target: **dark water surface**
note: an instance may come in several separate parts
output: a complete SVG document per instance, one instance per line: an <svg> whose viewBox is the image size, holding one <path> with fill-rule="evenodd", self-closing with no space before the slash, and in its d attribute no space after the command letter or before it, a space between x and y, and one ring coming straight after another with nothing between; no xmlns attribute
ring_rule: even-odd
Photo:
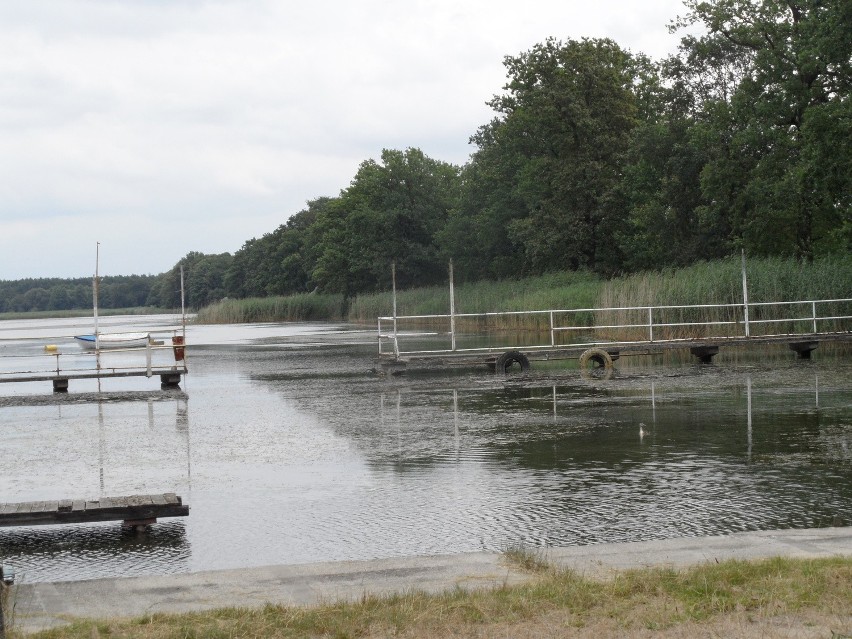
<svg viewBox="0 0 852 639"><path fill-rule="evenodd" d="M852 367L847 356L816 352L812 362L798 362L790 352L721 354L710 367L651 358L622 359L611 380L586 380L571 368L535 366L528 375L496 376L483 370L413 371L399 377L370 373L376 348L372 333L318 324L190 328L189 370L179 392L160 392L154 379L104 381L100 394L92 384L72 382L70 395L55 402L48 384L0 385L0 430L3 434L0 501L81 498L138 493L177 492L191 507L190 517L162 520L144 534L122 532L118 523L0 529L0 557L28 582L139 574L157 574L260 565L503 549L515 545L570 545L724 533L743 530L823 526L852 521ZM30 338L55 326L32 321L22 328L0 324L0 353L15 353L20 335Z"/></svg>

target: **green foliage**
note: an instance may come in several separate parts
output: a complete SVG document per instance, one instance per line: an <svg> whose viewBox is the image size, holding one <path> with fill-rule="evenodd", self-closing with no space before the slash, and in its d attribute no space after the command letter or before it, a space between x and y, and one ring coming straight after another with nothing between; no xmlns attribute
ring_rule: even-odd
<svg viewBox="0 0 852 639"><path fill-rule="evenodd" d="M338 200L318 217L314 229L316 264L312 276L320 290L343 293L347 299L357 292L386 289L390 287L390 265L396 261L399 285L428 284L442 278L444 266L436 241L436 234L445 224L450 210L455 206L458 188L458 168L429 158L416 148L399 151L387 150L382 151L381 163L371 160L362 163L351 185L342 192Z"/></svg>
<svg viewBox="0 0 852 639"><path fill-rule="evenodd" d="M25 313L47 311L93 310L92 278L40 278L9 281L0 281L0 313ZM99 308L127 308L148 306L147 301L152 287L156 285L157 277L149 275L141 275L101 277L99 285Z"/></svg>
<svg viewBox="0 0 852 639"><path fill-rule="evenodd" d="M707 30L705 37L684 39L681 53L693 70L706 62L711 69L725 68L729 73L714 78L718 84L709 90L695 82L699 76L681 73L677 77L702 98L694 101L707 132L703 136L709 156L701 176L702 204L697 210L705 219L722 221L721 227L730 226L732 240L756 255L790 255L806 259L833 252L850 250L848 226L852 210L852 155L849 151L852 81L852 8L848 2L813 0L786 2L772 0L750 3L722 0L711 2L686 0L689 12L680 25L703 25Z"/></svg>
<svg viewBox="0 0 852 639"><path fill-rule="evenodd" d="M148 297L148 305L173 309L181 307L181 268L183 268L183 281L184 303L187 307L196 309L225 297L224 277L233 259L229 253L217 255L209 255L198 252L190 252L169 271L159 276Z"/></svg>
<svg viewBox="0 0 852 639"><path fill-rule="evenodd" d="M446 253L457 259L462 276L504 276L510 273L536 274L554 270L589 268L601 271L618 270L619 256L610 236L620 225L621 212L610 199L621 172L622 155L626 150L636 121L638 100L633 88L640 80L634 59L611 40L558 41L551 39L516 57L505 58L509 79L506 94L495 96L489 104L500 114L471 138L478 148L467 171L465 187L477 195L462 199L462 207L450 220L450 231L441 234ZM464 259L473 238L482 263L471 265Z"/></svg>

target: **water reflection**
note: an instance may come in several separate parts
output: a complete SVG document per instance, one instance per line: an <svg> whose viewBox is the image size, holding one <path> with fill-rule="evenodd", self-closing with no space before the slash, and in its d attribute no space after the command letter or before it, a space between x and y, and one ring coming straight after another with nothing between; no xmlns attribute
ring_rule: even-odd
<svg viewBox="0 0 852 639"><path fill-rule="evenodd" d="M613 379L582 378L576 369L545 365L522 376L494 376L479 370L419 372L383 377L369 373L376 344L351 333L311 331L300 325L292 330L279 326L243 334L237 326L233 340L193 350L184 395L97 395L86 401L74 397L48 404L0 401L3 453L14 461L0 470L3 499L55 498L59 492L82 494L175 491L191 504L190 518L157 523L151 533L182 531L176 543L136 542L108 526L90 529L104 543L84 546L81 531L35 530L31 545L15 535L14 553L42 579L76 579L94 564L101 573L122 574L127 570L160 572L501 549L515 542L557 545L622 541L782 527L817 526L852 518L852 369L846 359L821 359L816 366L780 359L767 362L742 357L708 367L657 361L621 363ZM10 533L0 529L0 553L6 553ZM76 540L62 553L66 532ZM263 336L246 347L247 334Z"/></svg>
<svg viewBox="0 0 852 639"><path fill-rule="evenodd" d="M3 502L67 499L98 499L108 496L150 493L176 492L187 497L191 478L191 460L188 397L182 393L124 393L63 395L55 405L30 404L25 397L17 397L17 407L4 409L3 418L5 463L0 466L3 490ZM96 578L106 576L187 572L191 555L185 521L165 518L143 533L123 531L119 522L11 528L0 528L0 558L14 566L24 581Z"/></svg>
<svg viewBox="0 0 852 639"><path fill-rule="evenodd" d="M3 529L0 535L0 550L4 563L15 566L20 582L30 583L48 580L77 580L122 575L127 576L151 574L174 574L188 571L190 550L184 521L168 520L159 523L144 533L123 530L118 523L75 526Z"/></svg>

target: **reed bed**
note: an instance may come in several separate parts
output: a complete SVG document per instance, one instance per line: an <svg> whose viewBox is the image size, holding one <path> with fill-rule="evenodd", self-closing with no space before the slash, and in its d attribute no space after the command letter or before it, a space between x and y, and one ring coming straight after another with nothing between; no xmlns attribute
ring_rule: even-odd
<svg viewBox="0 0 852 639"><path fill-rule="evenodd" d="M587 271L555 273L525 279L466 283L455 286L456 331L469 334L514 335L522 333L541 333L549 342L551 322L559 329L552 335L556 345L588 341L636 341L650 338L648 306L733 305L728 308L697 308L655 309L652 314L654 339L691 339L745 334L741 264L739 257L711 262L702 262L683 269L641 273L605 281ZM813 323L808 320L777 322L781 318L809 318L813 310L808 304L760 306L767 302L852 298L852 256L835 256L806 263L780 258L751 259L747 263L750 335L811 332ZM239 323L289 321L346 321L374 326L377 317L393 315L393 294L389 291L356 296L347 305L341 295L312 294L222 301L200 310L196 320L200 323ZM449 285L410 289L397 292L397 315L448 315L450 311ZM405 328L447 333L450 327L448 318L409 321ZM821 316L852 316L852 302L819 305L816 313ZM852 331L852 323L847 320L819 321L818 331ZM533 314L511 313L555 309L563 312ZM592 326L626 326L634 327L584 330ZM592 308L617 310L589 312ZM694 326L662 326L690 323Z"/></svg>
<svg viewBox="0 0 852 639"><path fill-rule="evenodd" d="M598 296L603 280L593 274L581 271L549 274L520 280L484 281L455 285L455 300L456 326L458 330L471 332L530 331L548 330L549 322L548 315L515 315L485 316L481 314L565 308L589 308ZM421 288L397 292L397 315L447 315L450 311L450 295L448 286ZM350 308L349 319L354 322L373 323L378 316L391 316L393 312L393 300L391 291L358 296ZM448 321L444 319L421 321L419 325L429 330L448 330ZM480 314L473 317L466 314Z"/></svg>
<svg viewBox="0 0 852 639"><path fill-rule="evenodd" d="M225 299L199 310L195 322L202 324L218 324L299 321L341 321L344 317L344 303L342 295L324 294L299 294L301 295L267 297L263 298Z"/></svg>
<svg viewBox="0 0 852 639"><path fill-rule="evenodd" d="M728 308L687 308L655 310L653 316L654 324L700 323L704 326L658 326L654 333L655 339L689 339L719 336L745 335L741 259L733 259L699 263L684 269L642 273L611 280L603 285L596 304L598 308L635 310L598 311L595 320L596 325L640 325L635 328L600 331L598 337L607 339L630 340L649 339L649 315L646 306L736 305ZM766 303L852 298L852 256L835 256L805 263L783 258L749 259L746 268L748 284L750 336L806 332L813 331L811 304L782 304L762 306ZM817 306L818 316L852 315L852 302L839 302ZM847 320L818 321L819 332L852 330L852 323ZM786 318L806 318L799 321L779 322Z"/></svg>

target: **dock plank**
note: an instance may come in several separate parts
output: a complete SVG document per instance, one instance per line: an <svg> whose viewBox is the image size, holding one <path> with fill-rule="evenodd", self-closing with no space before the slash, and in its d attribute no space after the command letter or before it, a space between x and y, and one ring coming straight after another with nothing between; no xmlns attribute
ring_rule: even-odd
<svg viewBox="0 0 852 639"><path fill-rule="evenodd" d="M182 503L181 497L173 493L147 495L142 494L114 497L102 497L97 500L68 499L49 501L39 501L12 503L3 503L0 509L0 527L87 523L91 522L155 520L161 517L172 517L189 516L189 506Z"/></svg>

